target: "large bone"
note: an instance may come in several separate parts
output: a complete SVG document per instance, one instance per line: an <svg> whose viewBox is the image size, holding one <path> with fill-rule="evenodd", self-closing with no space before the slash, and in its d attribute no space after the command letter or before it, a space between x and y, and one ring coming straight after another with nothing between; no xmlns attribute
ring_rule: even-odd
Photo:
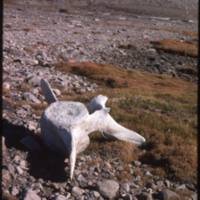
<svg viewBox="0 0 200 200"><path fill-rule="evenodd" d="M140 135L139 134L124 127L119 124L113 119L109 113L109 109L105 105L108 98L102 95L98 95L87 105L91 114L89 114L87 107L83 104L79 102L69 101L56 101L50 104L46 109L43 114L41 118L41 130L44 141L48 147L52 150L62 154L67 157L69 155L70 165L70 178L72 179L75 166L76 158L77 154L85 150L89 144L89 134L95 131L100 131L110 135L120 140L126 141L140 145L145 142L145 138Z"/></svg>

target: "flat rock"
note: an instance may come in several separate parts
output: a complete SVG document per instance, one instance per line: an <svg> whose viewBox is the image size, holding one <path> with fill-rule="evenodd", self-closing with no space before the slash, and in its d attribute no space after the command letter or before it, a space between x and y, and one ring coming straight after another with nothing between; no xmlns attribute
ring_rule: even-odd
<svg viewBox="0 0 200 200"><path fill-rule="evenodd" d="M8 90L10 90L11 86L10 87L10 83L6 82L3 82L3 89Z"/></svg>
<svg viewBox="0 0 200 200"><path fill-rule="evenodd" d="M36 192L36 191L29 189L26 193L24 199L25 200L41 200L41 199Z"/></svg>
<svg viewBox="0 0 200 200"><path fill-rule="evenodd" d="M40 86L41 77L40 79L38 76L35 76L31 77L28 81L28 83L35 87L38 86Z"/></svg>
<svg viewBox="0 0 200 200"><path fill-rule="evenodd" d="M119 185L116 181L112 180L105 180L101 182L99 182L97 183L99 192L100 192L100 194L106 198L111 199L115 198L117 194L119 189Z"/></svg>
<svg viewBox="0 0 200 200"><path fill-rule="evenodd" d="M100 196L99 192L95 191L93 191L93 194L95 198L99 198Z"/></svg>
<svg viewBox="0 0 200 200"><path fill-rule="evenodd" d="M72 189L72 195L77 197L81 197L81 196L84 192L84 190L76 186L75 185Z"/></svg>
<svg viewBox="0 0 200 200"><path fill-rule="evenodd" d="M85 177L81 174L79 175L78 175L77 179L81 187L86 187L87 186L87 182L88 182Z"/></svg>

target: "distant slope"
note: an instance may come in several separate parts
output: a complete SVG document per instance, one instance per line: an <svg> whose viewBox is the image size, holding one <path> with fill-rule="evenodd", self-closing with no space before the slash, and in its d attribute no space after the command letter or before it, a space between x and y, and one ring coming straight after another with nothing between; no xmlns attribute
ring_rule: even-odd
<svg viewBox="0 0 200 200"><path fill-rule="evenodd" d="M95 9L99 11L102 10L108 10L114 12L118 11L123 12L127 12L132 14L141 15L145 15L165 17L169 17L179 19L183 19L187 20L192 19L197 19L198 13L198 1L196 0L142 0L122 0L124 1L116 0L109 1L105 0L17 0L19 1L11 0L5 0L4 2L5 4L9 3L20 4L37 5L38 4L43 7L51 5L55 8L58 7L68 10L75 7Z"/></svg>

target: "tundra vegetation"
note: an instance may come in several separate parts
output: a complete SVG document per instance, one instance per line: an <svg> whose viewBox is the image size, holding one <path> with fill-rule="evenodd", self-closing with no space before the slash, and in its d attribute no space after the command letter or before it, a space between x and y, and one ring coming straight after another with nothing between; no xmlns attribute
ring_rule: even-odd
<svg viewBox="0 0 200 200"><path fill-rule="evenodd" d="M133 160L138 159L151 166L154 173L165 176L171 179L186 181L195 181L197 168L197 87L195 83L182 80L177 78L164 75L155 75L150 73L134 70L127 70L111 65L97 64L89 62L73 63L60 63L56 65L57 69L69 73L86 76L90 80L98 84L99 88L96 94L75 94L64 92L61 100L76 100L85 102L89 101L92 97L100 93L109 97L108 104L111 108L111 113L118 122L127 127L138 132L146 138L147 142L146 146L140 148L140 150L132 144L125 144L119 141L105 141L101 143L102 139L99 134L93 134L91 143L87 152L96 151L103 156L110 157L114 157L119 156L124 163L131 163Z"/></svg>

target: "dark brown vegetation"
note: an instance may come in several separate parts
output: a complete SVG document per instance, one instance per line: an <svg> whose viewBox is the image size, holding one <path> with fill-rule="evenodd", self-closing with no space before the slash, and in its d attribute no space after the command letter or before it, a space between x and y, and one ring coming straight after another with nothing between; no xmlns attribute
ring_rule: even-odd
<svg viewBox="0 0 200 200"><path fill-rule="evenodd" d="M117 141L107 141L101 142L102 140L99 134L94 134L88 151L96 151L102 155L111 158L118 157L127 164L136 159L138 159L150 165L155 173L166 176L169 178L187 181L195 181L197 169L196 133L197 123L196 119L197 87L194 83L189 82L163 75L155 75L145 72L134 70L126 70L110 65L101 65L89 62L77 63L61 63L56 66L59 70L85 76L93 82L97 82L100 86L97 94L101 93L109 97L108 105L112 108L111 113L114 118L120 123L125 126L136 131L147 138L147 144L143 149L147 150L138 149L135 145ZM69 98L72 99L86 102L92 97L96 95L88 93L81 97L75 94ZM69 99L68 95L63 94L62 99Z"/></svg>

